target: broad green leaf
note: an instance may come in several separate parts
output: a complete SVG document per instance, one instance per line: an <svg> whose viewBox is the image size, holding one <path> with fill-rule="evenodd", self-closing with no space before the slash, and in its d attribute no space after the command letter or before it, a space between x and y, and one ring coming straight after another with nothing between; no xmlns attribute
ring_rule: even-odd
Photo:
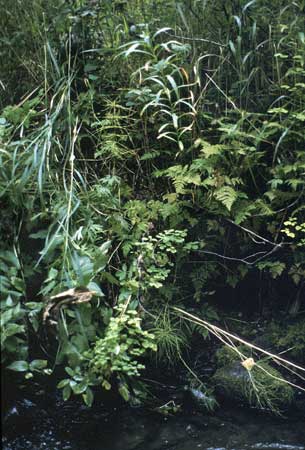
<svg viewBox="0 0 305 450"><path fill-rule="evenodd" d="M108 252L108 251L112 244L112 242L113 241L109 240L105 242L99 247L99 249L105 256Z"/></svg>
<svg viewBox="0 0 305 450"><path fill-rule="evenodd" d="M72 391L70 386L68 385L66 386L65 386L62 393L63 397L63 400L66 401L70 398Z"/></svg>
<svg viewBox="0 0 305 450"><path fill-rule="evenodd" d="M64 379L62 380L57 384L57 388L62 388L69 385L70 380L68 379Z"/></svg>
<svg viewBox="0 0 305 450"><path fill-rule="evenodd" d="M107 391L111 389L111 384L106 380L105 379L102 383L102 387L106 390L107 390Z"/></svg>
<svg viewBox="0 0 305 450"><path fill-rule="evenodd" d="M91 407L94 399L94 396L92 390L88 387L86 391L82 396L84 401L87 406Z"/></svg>
<svg viewBox="0 0 305 450"><path fill-rule="evenodd" d="M105 295L101 289L98 284L92 281L87 285L87 287L90 291L94 291L95 292L97 296L102 297L106 296Z"/></svg>
<svg viewBox="0 0 305 450"><path fill-rule="evenodd" d="M30 364L30 370L39 370L43 369L47 367L47 360L37 359L38 360L33 360Z"/></svg>
<svg viewBox="0 0 305 450"><path fill-rule="evenodd" d="M129 401L130 397L130 392L126 384L120 384L119 388L118 390L123 399L127 402Z"/></svg>
<svg viewBox="0 0 305 450"><path fill-rule="evenodd" d="M76 394L80 394L84 393L87 389L88 385L87 382L83 381L73 386L72 387L73 392Z"/></svg>
<svg viewBox="0 0 305 450"><path fill-rule="evenodd" d="M10 364L7 368L8 369L19 372L24 372L29 370L29 366L28 362L22 360L20 361L16 361Z"/></svg>

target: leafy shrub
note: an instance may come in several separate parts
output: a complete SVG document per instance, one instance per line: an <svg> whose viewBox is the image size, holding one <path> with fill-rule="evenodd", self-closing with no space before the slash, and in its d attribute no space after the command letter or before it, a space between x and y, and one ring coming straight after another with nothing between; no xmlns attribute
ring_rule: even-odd
<svg viewBox="0 0 305 450"><path fill-rule="evenodd" d="M103 337L96 339L92 346L87 350L82 353L79 363L74 370L69 367L66 368L66 372L72 377L69 379L64 379L58 383L58 387L63 389L63 395L64 399L68 399L73 391L74 394L82 394L85 402L90 406L93 401L93 393L89 386L101 385L106 390L111 389L112 383L119 384L119 392L126 401L129 400L129 391L128 384L134 377L138 377L145 366L140 360L142 356L150 350L155 351L156 347L153 334L141 328L141 319L135 310L127 309L127 305L115 308L117 315L111 318L105 330Z"/></svg>
<svg viewBox="0 0 305 450"><path fill-rule="evenodd" d="M29 362L27 356L28 336L44 328L50 336L50 362L63 366L70 377L59 382L65 399L73 392L83 396L88 405L93 401L93 388L100 377L106 388L114 385L112 375L126 397L127 376L139 374L142 354L136 338L151 350L150 331L155 330L161 360L175 362L187 344L191 328L185 333L169 312L174 305L198 312L211 321L218 320L216 307L209 305L215 297L224 306L223 293L227 288L240 287L252 295L246 307L259 295L269 307L274 297L288 303L281 286L292 284L299 299L304 284L302 203L304 199L304 32L301 0L283 6L280 2L217 2L194 3L190 9L188 1L174 2L93 2L85 0L74 2L27 0L25 16L17 0L5 4L0 20L0 39L3 44L0 86L5 95L0 120L0 196L4 206L0 229L6 232L1 257L4 261L3 335L5 365L11 363L26 373L36 370L47 370L45 364ZM23 302L34 269L44 277L37 297ZM35 238L37 246L30 262L23 241ZM95 292L81 304L65 292ZM121 319L114 306L127 303L137 316L125 311ZM18 262L11 260L7 251L13 241L18 249ZM143 329L136 325L143 314ZM23 80L17 85L14 72ZM86 353L95 361L90 366Z"/></svg>
<svg viewBox="0 0 305 450"><path fill-rule="evenodd" d="M90 361L90 370L95 373L100 381L105 384L110 379L112 372L118 376L126 375L128 377L139 376L140 372L145 366L137 360L149 350L156 350L156 346L154 342L154 335L141 329L141 320L138 316L136 311L119 308L117 317L112 317L106 329L104 338L97 341L94 346L91 352L85 355Z"/></svg>
<svg viewBox="0 0 305 450"><path fill-rule="evenodd" d="M21 302L25 292L25 285L21 273L20 263L15 251L0 252L1 271L0 276L1 306L1 362L7 365L17 360L23 360L27 359L28 352L27 339L27 334L25 318L26 312Z"/></svg>

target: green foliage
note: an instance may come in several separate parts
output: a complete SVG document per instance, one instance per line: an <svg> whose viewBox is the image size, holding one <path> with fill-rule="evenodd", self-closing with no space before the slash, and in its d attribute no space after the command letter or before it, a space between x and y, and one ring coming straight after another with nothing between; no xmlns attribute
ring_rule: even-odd
<svg viewBox="0 0 305 450"><path fill-rule="evenodd" d="M35 359L29 362L28 329L26 325L27 313L25 306L23 305L23 301L25 294L25 285L21 268L16 249L13 251L3 251L0 255L1 268L0 277L0 287L1 297L0 301L1 315L1 319L0 323L1 329L1 363L7 369L17 372L24 373L25 379L31 379L36 372L51 375L51 370L47 368L48 362L43 359Z"/></svg>
<svg viewBox="0 0 305 450"><path fill-rule="evenodd" d="M305 244L305 236L304 238L305 230L305 222L299 223L298 222L296 217L291 217L290 219L284 222L285 228L284 228L280 231L289 237L289 238L296 239L297 241L296 245L299 247L303 246L304 248Z"/></svg>
<svg viewBox="0 0 305 450"><path fill-rule="evenodd" d="M280 324L272 322L268 328L267 335L272 345L279 352L283 351L288 352L287 354L292 356L297 359L303 361L305 360L304 350L305 340L305 323L304 319L300 319L293 324Z"/></svg>
<svg viewBox="0 0 305 450"><path fill-rule="evenodd" d="M139 376L139 371L145 367L137 360L148 350L156 350L156 346L154 342L154 336L150 333L142 329L140 324L141 320L137 315L137 312L133 310L124 310L127 308L118 308L118 316L111 318L108 326L105 331L105 335L103 339L97 340L91 352L85 353L90 362L90 370L97 375L98 379L104 384L108 382L113 373L119 377L124 375L128 377Z"/></svg>
<svg viewBox="0 0 305 450"><path fill-rule="evenodd" d="M112 389L112 383L120 383L118 390L122 397L127 401L130 399L130 392L127 382L140 375L140 371L144 369L145 365L141 361L141 357L149 351L156 351L156 347L153 334L141 328L141 319L135 310L129 309L126 304L121 307L115 307L116 316L111 317L108 324L105 329L102 337L96 339L89 349L84 349L74 369L70 367L66 367L66 371L70 378L64 379L59 382L58 387L63 389L63 397L65 400L69 398L72 392L78 395L82 394L84 400L86 404L91 405L94 399L94 395L90 387L97 385L101 386L106 390Z"/></svg>
<svg viewBox="0 0 305 450"><path fill-rule="evenodd" d="M153 333L155 337L155 341L157 346L157 352L156 357L159 364L166 363L164 364L174 367L181 358L183 353L188 346L188 336L187 329L184 329L180 319L176 317L170 312L169 308L165 306L164 310L161 310L155 321L155 325L153 329Z"/></svg>
<svg viewBox="0 0 305 450"><path fill-rule="evenodd" d="M41 329L51 335L50 362L63 366L70 377L59 382L66 400L73 393L82 395L88 406L93 402L93 387L103 382L106 389L116 385L125 399L129 398L131 377L138 376L145 353L154 346L150 331L154 331L159 361L175 364L186 349L190 333L199 329L182 329L180 322L168 312L174 304L197 313L209 321L218 320L217 309L209 304L229 287L247 287L248 292L266 290L266 305L275 290L280 298L281 284L291 280L300 294L304 281L304 221L302 216L304 197L304 119L305 115L303 1L298 0L283 6L281 2L195 2L190 9L189 1L171 2L95 2L84 0L74 2L31 0L14 0L2 5L0 24L1 60L0 89L3 94L0 117L0 199L4 206L0 227L3 237L0 256L4 266L1 276L4 364L26 373L48 370L44 363L27 361L29 336L35 335L39 342ZM72 289L95 293L82 304L70 298L56 304L55 297ZM25 297L36 277L39 285L31 299ZM119 313L114 307L127 303L131 307Z"/></svg>
<svg viewBox="0 0 305 450"><path fill-rule="evenodd" d="M140 35L138 41L133 41L123 46L122 56L129 58L135 54L145 55L148 60L131 75L132 82L136 83L136 88L128 90L126 107L141 107L140 114L150 121L154 120L155 116L158 115L159 130L156 139L165 139L176 143L180 152L184 151L183 134L191 132L195 123L196 112L194 97L190 89L200 82L198 77L194 82L190 82L187 72L180 66L186 59L190 52L190 46L174 40L166 40L156 43L162 34L167 32L169 28L160 29L153 34L149 33L148 27ZM150 109L156 110L150 115ZM194 71L199 70L195 66Z"/></svg>
<svg viewBox="0 0 305 450"><path fill-rule="evenodd" d="M28 350L25 320L25 309L22 304L21 300L24 295L25 288L24 281L21 274L21 269L18 257L15 251L7 251L0 254L1 269L0 276L1 308L1 363L4 363L6 366L13 361L26 359L28 355Z"/></svg>

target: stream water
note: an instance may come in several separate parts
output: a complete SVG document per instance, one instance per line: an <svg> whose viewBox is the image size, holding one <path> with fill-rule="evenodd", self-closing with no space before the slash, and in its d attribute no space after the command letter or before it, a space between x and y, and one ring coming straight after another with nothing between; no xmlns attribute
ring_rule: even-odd
<svg viewBox="0 0 305 450"><path fill-rule="evenodd" d="M74 402L61 403L62 401L39 403L24 398L12 405L6 416L4 425L5 435L3 442L3 450L144 450L299 450L305 450L305 418L277 418L247 409L227 407L219 410L214 415L205 415L201 413L180 414L166 417L154 412L148 412L138 408L119 407L111 410L95 406L91 410Z"/></svg>

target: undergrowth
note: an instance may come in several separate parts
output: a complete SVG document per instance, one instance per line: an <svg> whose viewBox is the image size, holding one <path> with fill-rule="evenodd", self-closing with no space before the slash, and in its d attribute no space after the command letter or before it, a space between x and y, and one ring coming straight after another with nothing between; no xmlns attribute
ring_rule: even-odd
<svg viewBox="0 0 305 450"><path fill-rule="evenodd" d="M94 2L83 0L75 2L28 0L3 3L0 24L1 59L0 80L2 103L0 122L0 193L2 205L1 278L3 344L3 364L30 379L35 373L52 374L62 365L70 377L59 382L66 399L71 393L82 394L87 404L93 403L92 386L101 381L105 390L116 385L127 400L135 377L139 376L157 343L157 364L176 366L189 348L191 335L207 338L208 332L195 325L185 326L171 308L177 306L212 321L220 319L215 300L224 304L223 291L237 289L250 291L246 306L261 311L275 306L295 314L302 312L304 288L304 170L305 70L304 1L290 2L194 2L191 9L188 2ZM125 334L113 331L123 326ZM104 347L110 338L112 347Z"/></svg>

